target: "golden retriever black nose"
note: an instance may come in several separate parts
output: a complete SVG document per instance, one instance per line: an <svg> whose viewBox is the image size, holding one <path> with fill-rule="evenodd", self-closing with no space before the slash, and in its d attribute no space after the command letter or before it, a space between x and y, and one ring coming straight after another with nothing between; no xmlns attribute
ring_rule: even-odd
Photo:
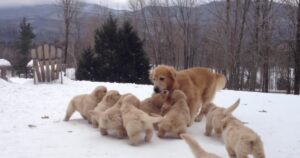
<svg viewBox="0 0 300 158"><path fill-rule="evenodd" d="M159 87L155 86L154 89L155 94L156 93L160 93L160 91Z"/></svg>

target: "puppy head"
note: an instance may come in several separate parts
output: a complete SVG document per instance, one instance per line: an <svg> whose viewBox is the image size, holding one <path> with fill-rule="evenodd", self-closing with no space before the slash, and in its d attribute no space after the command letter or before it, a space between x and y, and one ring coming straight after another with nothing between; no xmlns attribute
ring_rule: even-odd
<svg viewBox="0 0 300 158"><path fill-rule="evenodd" d="M151 97L151 103L155 105L157 107L161 107L163 104L167 99L169 92L168 90L165 90L160 93L153 93Z"/></svg>
<svg viewBox="0 0 300 158"><path fill-rule="evenodd" d="M187 98L183 91L179 90L174 90L171 96L171 99L175 101L182 99L187 100Z"/></svg>
<svg viewBox="0 0 300 158"><path fill-rule="evenodd" d="M164 65L160 65L149 72L149 77L152 82L154 86L154 91L155 93L159 93L164 90L171 90L173 87L176 80L176 71L173 67Z"/></svg>
<svg viewBox="0 0 300 158"><path fill-rule="evenodd" d="M107 92L107 88L103 86L100 86L96 87L92 93L93 96L94 94L95 98L96 96L99 101L101 101L104 96L105 96Z"/></svg>
<svg viewBox="0 0 300 158"><path fill-rule="evenodd" d="M108 103L112 103L113 104L117 102L120 98L121 96L118 91L114 90L109 90L111 91L108 91L104 98L104 100Z"/></svg>
<svg viewBox="0 0 300 158"><path fill-rule="evenodd" d="M127 95L127 97L126 95L122 101L122 103L123 103L126 104L124 103L128 104L133 105L138 108L140 104L140 101L136 96L132 95Z"/></svg>

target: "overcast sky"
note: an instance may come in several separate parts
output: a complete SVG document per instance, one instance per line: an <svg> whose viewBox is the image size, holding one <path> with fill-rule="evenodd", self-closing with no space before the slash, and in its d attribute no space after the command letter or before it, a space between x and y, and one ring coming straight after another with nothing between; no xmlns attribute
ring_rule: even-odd
<svg viewBox="0 0 300 158"><path fill-rule="evenodd" d="M43 4L47 3L48 4L55 3L59 0L0 0L0 7L14 6L27 5ZM83 0L81 1L86 2L100 4L101 2L101 5L116 9L128 9L128 5L127 1L129 0Z"/></svg>

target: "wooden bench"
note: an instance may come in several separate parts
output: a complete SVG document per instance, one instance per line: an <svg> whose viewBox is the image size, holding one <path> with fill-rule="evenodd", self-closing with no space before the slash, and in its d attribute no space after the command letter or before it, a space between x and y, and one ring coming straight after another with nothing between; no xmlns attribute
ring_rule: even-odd
<svg viewBox="0 0 300 158"><path fill-rule="evenodd" d="M40 83L51 82L60 79L60 82L63 83L62 72L62 49L58 48L53 45L45 44L43 44L31 50L31 55L33 62L33 70L34 84Z"/></svg>

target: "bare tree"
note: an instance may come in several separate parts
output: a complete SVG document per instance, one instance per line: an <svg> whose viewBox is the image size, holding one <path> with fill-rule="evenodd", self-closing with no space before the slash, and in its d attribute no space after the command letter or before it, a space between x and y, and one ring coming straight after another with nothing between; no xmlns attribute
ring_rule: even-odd
<svg viewBox="0 0 300 158"><path fill-rule="evenodd" d="M78 15L79 7L79 1L77 0L59 0L59 6L61 6L62 7L64 23L64 62L66 65L68 61L67 60L69 52L69 45L70 39L69 41L71 29L71 24L74 19L75 16Z"/></svg>

